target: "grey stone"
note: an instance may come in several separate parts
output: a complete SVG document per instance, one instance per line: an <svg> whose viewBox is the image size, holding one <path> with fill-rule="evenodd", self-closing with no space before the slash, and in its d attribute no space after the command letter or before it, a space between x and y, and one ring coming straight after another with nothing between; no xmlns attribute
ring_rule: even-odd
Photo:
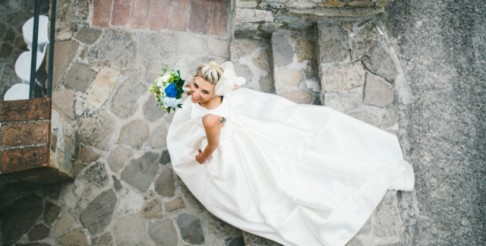
<svg viewBox="0 0 486 246"><path fill-rule="evenodd" d="M172 221L168 219L160 221L156 221L150 224L148 233L150 237L155 243L158 246L168 246L177 245L178 241L177 232L174 226Z"/></svg>
<svg viewBox="0 0 486 246"><path fill-rule="evenodd" d="M166 212L173 212L186 207L185 206L183 199L181 197L177 197L172 200L164 203L164 208Z"/></svg>
<svg viewBox="0 0 486 246"><path fill-rule="evenodd" d="M290 37L291 35L290 31L284 30L279 30L271 34L272 36L271 41L272 45L272 49L273 59L274 65L279 66L285 66L291 64L293 61L294 52L294 48Z"/></svg>
<svg viewBox="0 0 486 246"><path fill-rule="evenodd" d="M119 145L114 149L112 150L108 159L109 160L107 160L111 170L116 173L120 170L126 165L127 165L129 161L134 154L134 151L130 148L125 146Z"/></svg>
<svg viewBox="0 0 486 246"><path fill-rule="evenodd" d="M114 118L106 112L100 112L92 117L80 119L80 125L78 129L78 141L85 144L92 146L101 150L108 150L109 148L111 138L114 131L114 126L116 126Z"/></svg>
<svg viewBox="0 0 486 246"><path fill-rule="evenodd" d="M43 239L48 237L49 236L50 228L43 224L37 224L32 228L28 234L28 237L30 241L35 241Z"/></svg>
<svg viewBox="0 0 486 246"><path fill-rule="evenodd" d="M96 161L96 162L89 166L81 175L82 177L90 183L90 185L100 188L106 186L109 182L109 177L106 170L104 162L100 161Z"/></svg>
<svg viewBox="0 0 486 246"><path fill-rule="evenodd" d="M375 30L376 24L371 19L366 19L362 21L358 21L351 23L352 27L350 30L348 30L350 38L350 55L352 60L358 60L362 59L369 54L370 50L374 47L380 46L382 38ZM349 23L343 23L345 25Z"/></svg>
<svg viewBox="0 0 486 246"><path fill-rule="evenodd" d="M134 120L129 122L122 126L119 137L117 143L122 144L128 145L135 149L140 149L149 136L149 130L148 123L144 120Z"/></svg>
<svg viewBox="0 0 486 246"><path fill-rule="evenodd" d="M120 74L117 70L105 67L100 70L96 76L96 78L88 89L86 98L85 102L86 106L89 110L95 110L101 107L110 97L115 87L116 82Z"/></svg>
<svg viewBox="0 0 486 246"><path fill-rule="evenodd" d="M151 134L150 133L149 143L152 148L155 149L166 147L166 140L168 128L165 123L163 123L155 128Z"/></svg>
<svg viewBox="0 0 486 246"><path fill-rule="evenodd" d="M93 28L89 27L83 27L76 33L75 37L76 39L85 44L91 45L92 44L99 38L102 32L100 29Z"/></svg>
<svg viewBox="0 0 486 246"><path fill-rule="evenodd" d="M127 32L123 32L118 30L109 29L104 32L99 41L95 44L89 49L87 57L89 61L99 64L103 66L109 66L117 68L125 68L129 66L135 60L136 48L137 46L133 34Z"/></svg>
<svg viewBox="0 0 486 246"><path fill-rule="evenodd" d="M112 98L111 107L111 111L116 115L121 118L126 118L134 114L138 107L137 102L138 98L144 93L147 92L147 87L139 83L139 79L129 77L124 81L116 91Z"/></svg>
<svg viewBox="0 0 486 246"><path fill-rule="evenodd" d="M155 184L155 191L159 194L163 196L170 197L174 196L175 188L175 183L174 176L170 168L165 168L162 172L157 180Z"/></svg>
<svg viewBox="0 0 486 246"><path fill-rule="evenodd" d="M164 116L164 115L168 112L162 109L158 106L154 97L149 97L149 98L145 103L143 109L144 118L152 122L157 120Z"/></svg>
<svg viewBox="0 0 486 246"><path fill-rule="evenodd" d="M145 202L143 206L143 208L141 212L141 216L142 218L151 219L159 219L163 218L162 209L162 205L161 200L157 197L153 197L149 198L145 197ZM149 191L152 192L154 191Z"/></svg>
<svg viewBox="0 0 486 246"><path fill-rule="evenodd" d="M70 232L64 236L59 240L60 245L63 246L75 246L73 245L80 246L87 246L89 245L85 234L79 229L77 229Z"/></svg>
<svg viewBox="0 0 486 246"><path fill-rule="evenodd" d="M107 232L98 237L93 238L92 241L92 245L95 246L115 246L115 245L112 234L109 232Z"/></svg>
<svg viewBox="0 0 486 246"><path fill-rule="evenodd" d="M128 217L120 218L114 221L113 229L113 233L115 241L115 245L120 246L146 245L153 245L148 233L149 229L149 225L145 219L141 219L137 217Z"/></svg>
<svg viewBox="0 0 486 246"><path fill-rule="evenodd" d="M380 107L384 107L388 105L393 103L394 99L394 94L393 87L384 79L378 76L368 73L366 77L366 83L364 89L364 94L363 103Z"/></svg>
<svg viewBox="0 0 486 246"><path fill-rule="evenodd" d="M363 86L365 82L365 78L366 72L363 68L361 64L357 62L331 65L328 64L321 66L321 71L320 75L321 81L321 85L322 89L326 92L341 92L349 90L354 88Z"/></svg>
<svg viewBox="0 0 486 246"><path fill-rule="evenodd" d="M74 94L72 90L57 90L53 92L52 101L52 107L64 117L70 120L74 120Z"/></svg>
<svg viewBox="0 0 486 246"><path fill-rule="evenodd" d="M77 52L79 45L76 41L56 41L55 44L54 60L53 73L53 88L57 88L61 80L63 75L67 70L69 66L72 62Z"/></svg>
<svg viewBox="0 0 486 246"><path fill-rule="evenodd" d="M79 62L75 62L71 66L66 74L64 84L67 88L84 93L90 85L96 76L96 72L87 65Z"/></svg>
<svg viewBox="0 0 486 246"><path fill-rule="evenodd" d="M237 23L254 22L273 22L273 15L271 11L256 9L241 9L238 11L236 11L235 20Z"/></svg>
<svg viewBox="0 0 486 246"><path fill-rule="evenodd" d="M182 238L187 242L193 244L203 244L205 241L204 234L201 226L200 219L196 216L185 213L181 213L177 218L177 224L179 228Z"/></svg>
<svg viewBox="0 0 486 246"><path fill-rule="evenodd" d="M347 44L348 34L336 24L320 23L318 26L318 30L319 58L321 64L344 61L344 60L349 59L349 55L348 48Z"/></svg>
<svg viewBox="0 0 486 246"><path fill-rule="evenodd" d="M81 212L80 216L80 220L83 226L92 234L101 233L111 221L114 210L117 202L117 198L113 190L110 189L105 191L100 194Z"/></svg>
<svg viewBox="0 0 486 246"><path fill-rule="evenodd" d="M98 159L100 155L92 147L79 144L77 145L76 156L76 160L79 161L83 162L87 164L88 164Z"/></svg>
<svg viewBox="0 0 486 246"><path fill-rule="evenodd" d="M376 210L375 217L375 224L373 228L374 234L378 237L383 237L400 236L404 231L403 221L401 219L399 214L399 210L397 206L396 196L394 194L389 196L385 196L384 198Z"/></svg>
<svg viewBox="0 0 486 246"><path fill-rule="evenodd" d="M58 238L64 235L73 229L75 221L75 219L69 214L64 214L57 222L53 228L52 227L51 236L57 238Z"/></svg>
<svg viewBox="0 0 486 246"><path fill-rule="evenodd" d="M22 198L14 202L7 207L1 209L9 212L3 215L2 232L2 245L11 245L21 238L21 236L28 232L31 228L41 216L43 207L42 199L34 195L30 195Z"/></svg>
<svg viewBox="0 0 486 246"><path fill-rule="evenodd" d="M170 155L168 151L169 150L164 150L162 153L161 157L159 161L160 164L165 165L171 162Z"/></svg>
<svg viewBox="0 0 486 246"><path fill-rule="evenodd" d="M242 236L240 237L230 237L225 239L225 245L228 246L245 246L245 242L243 237Z"/></svg>
<svg viewBox="0 0 486 246"><path fill-rule="evenodd" d="M146 191L154 179L159 167L157 163L159 156L158 154L151 152L147 152L141 157L137 159L132 160L124 170L121 174L121 179L142 192Z"/></svg>
<svg viewBox="0 0 486 246"><path fill-rule="evenodd" d="M364 66L371 72L384 78L390 82L394 82L397 75L397 71L394 62L391 57L388 53L383 47L377 46L370 51L369 56L364 58L363 61Z"/></svg>
<svg viewBox="0 0 486 246"><path fill-rule="evenodd" d="M43 219L46 225L51 226L58 218L60 210L60 207L57 205L50 202L46 202L45 204L43 216Z"/></svg>
<svg viewBox="0 0 486 246"><path fill-rule="evenodd" d="M121 183L116 176L113 175L112 178L114 184L114 188L117 192L121 190L123 187Z"/></svg>
<svg viewBox="0 0 486 246"><path fill-rule="evenodd" d="M344 112L348 112L360 107L362 104L363 93L363 89L357 86L356 88L341 92L332 92L324 93L324 98L321 99L325 105L333 108L339 111Z"/></svg>

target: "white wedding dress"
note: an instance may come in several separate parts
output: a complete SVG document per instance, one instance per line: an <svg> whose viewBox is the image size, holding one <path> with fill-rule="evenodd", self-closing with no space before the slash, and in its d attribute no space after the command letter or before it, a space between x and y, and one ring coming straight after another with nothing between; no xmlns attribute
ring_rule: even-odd
<svg viewBox="0 0 486 246"><path fill-rule="evenodd" d="M211 213L230 224L243 230L275 241L284 245L344 245L358 232L380 202L387 189L412 190L414 185L414 176L412 168L403 158L396 136L325 106L300 105L278 96L242 88L224 97L222 104L213 110L206 109L188 99L175 114L166 139L174 170L194 195ZM221 133L219 146L205 165L198 164L195 159L199 149L203 150L207 143L201 117L207 114L217 114L227 119Z"/></svg>

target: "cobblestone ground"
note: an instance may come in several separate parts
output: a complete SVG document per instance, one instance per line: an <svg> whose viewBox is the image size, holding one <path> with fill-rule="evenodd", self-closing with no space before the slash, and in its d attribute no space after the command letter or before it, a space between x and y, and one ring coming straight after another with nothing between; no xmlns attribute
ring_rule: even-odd
<svg viewBox="0 0 486 246"><path fill-rule="evenodd" d="M160 6L148 5L149 1L124 1L96 0L88 2L72 1L68 4L59 3L55 65L52 125L53 137L53 155L59 160L73 160L76 176L75 180L62 186L45 187L34 192L18 188L6 195L8 201L16 200L7 207L11 212L3 220L2 241L46 245L207 245L278 245L273 242L244 233L209 214L187 189L173 172L165 141L167 130L173 116L157 108L147 89L153 78L159 74L161 62L179 68L184 78L189 78L198 64L210 60L234 62L238 73L246 77L250 88L278 94L299 103L325 104L393 133L399 133L396 104L402 99L395 97L396 86L403 76L394 54L380 28L381 20L371 17L354 21L327 21L303 25L296 29L275 26L270 35L255 37L246 35L255 25L274 20L271 11L254 10L252 4L238 6L234 28L228 15L213 15L228 7L225 2L211 1L160 1L171 16L165 21L159 13L165 9ZM398 245L406 230L403 214L409 212L403 204L413 206L410 198L401 199L391 190L364 227L348 245Z"/></svg>

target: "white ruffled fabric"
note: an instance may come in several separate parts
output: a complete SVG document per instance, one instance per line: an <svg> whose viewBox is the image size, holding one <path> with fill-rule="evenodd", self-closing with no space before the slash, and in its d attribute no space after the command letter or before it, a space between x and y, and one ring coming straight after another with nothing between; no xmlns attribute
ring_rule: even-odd
<svg viewBox="0 0 486 246"><path fill-rule="evenodd" d="M211 213L238 228L275 241L284 245L344 245L358 232L382 199L387 189L413 190L414 176L412 168L403 158L396 136L325 106L299 105L284 98L247 89L241 88L225 96L222 104L214 110L208 110L188 100L175 114L167 136L168 148L174 170L194 195ZM227 120L222 130L220 144L206 164L200 166L195 159L198 149L203 149L207 143L201 117L209 113L224 116Z"/></svg>
<svg viewBox="0 0 486 246"><path fill-rule="evenodd" d="M223 73L221 78L215 87L215 94L219 96L223 96L230 93L235 90L242 86L242 85L246 83L246 79L242 77L238 77L235 72L234 69L232 62L227 61L221 64L222 67L224 72Z"/></svg>

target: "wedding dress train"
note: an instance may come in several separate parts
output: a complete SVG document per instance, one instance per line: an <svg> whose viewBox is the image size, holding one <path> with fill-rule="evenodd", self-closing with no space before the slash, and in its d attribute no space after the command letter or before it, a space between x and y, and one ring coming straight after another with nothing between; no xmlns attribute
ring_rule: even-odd
<svg viewBox="0 0 486 246"><path fill-rule="evenodd" d="M174 170L193 194L211 213L230 224L243 230L275 241L284 245L344 245L358 232L382 199L387 189L412 190L414 185L414 176L412 168L403 158L396 136L325 106L305 105L296 104L282 97L241 88L224 97L222 104L213 110L206 109L188 99L175 114L167 136L168 148ZM209 113L222 116L227 119L221 133L219 146L205 165L200 165L195 159L199 149L203 150L207 143L201 117Z"/></svg>

